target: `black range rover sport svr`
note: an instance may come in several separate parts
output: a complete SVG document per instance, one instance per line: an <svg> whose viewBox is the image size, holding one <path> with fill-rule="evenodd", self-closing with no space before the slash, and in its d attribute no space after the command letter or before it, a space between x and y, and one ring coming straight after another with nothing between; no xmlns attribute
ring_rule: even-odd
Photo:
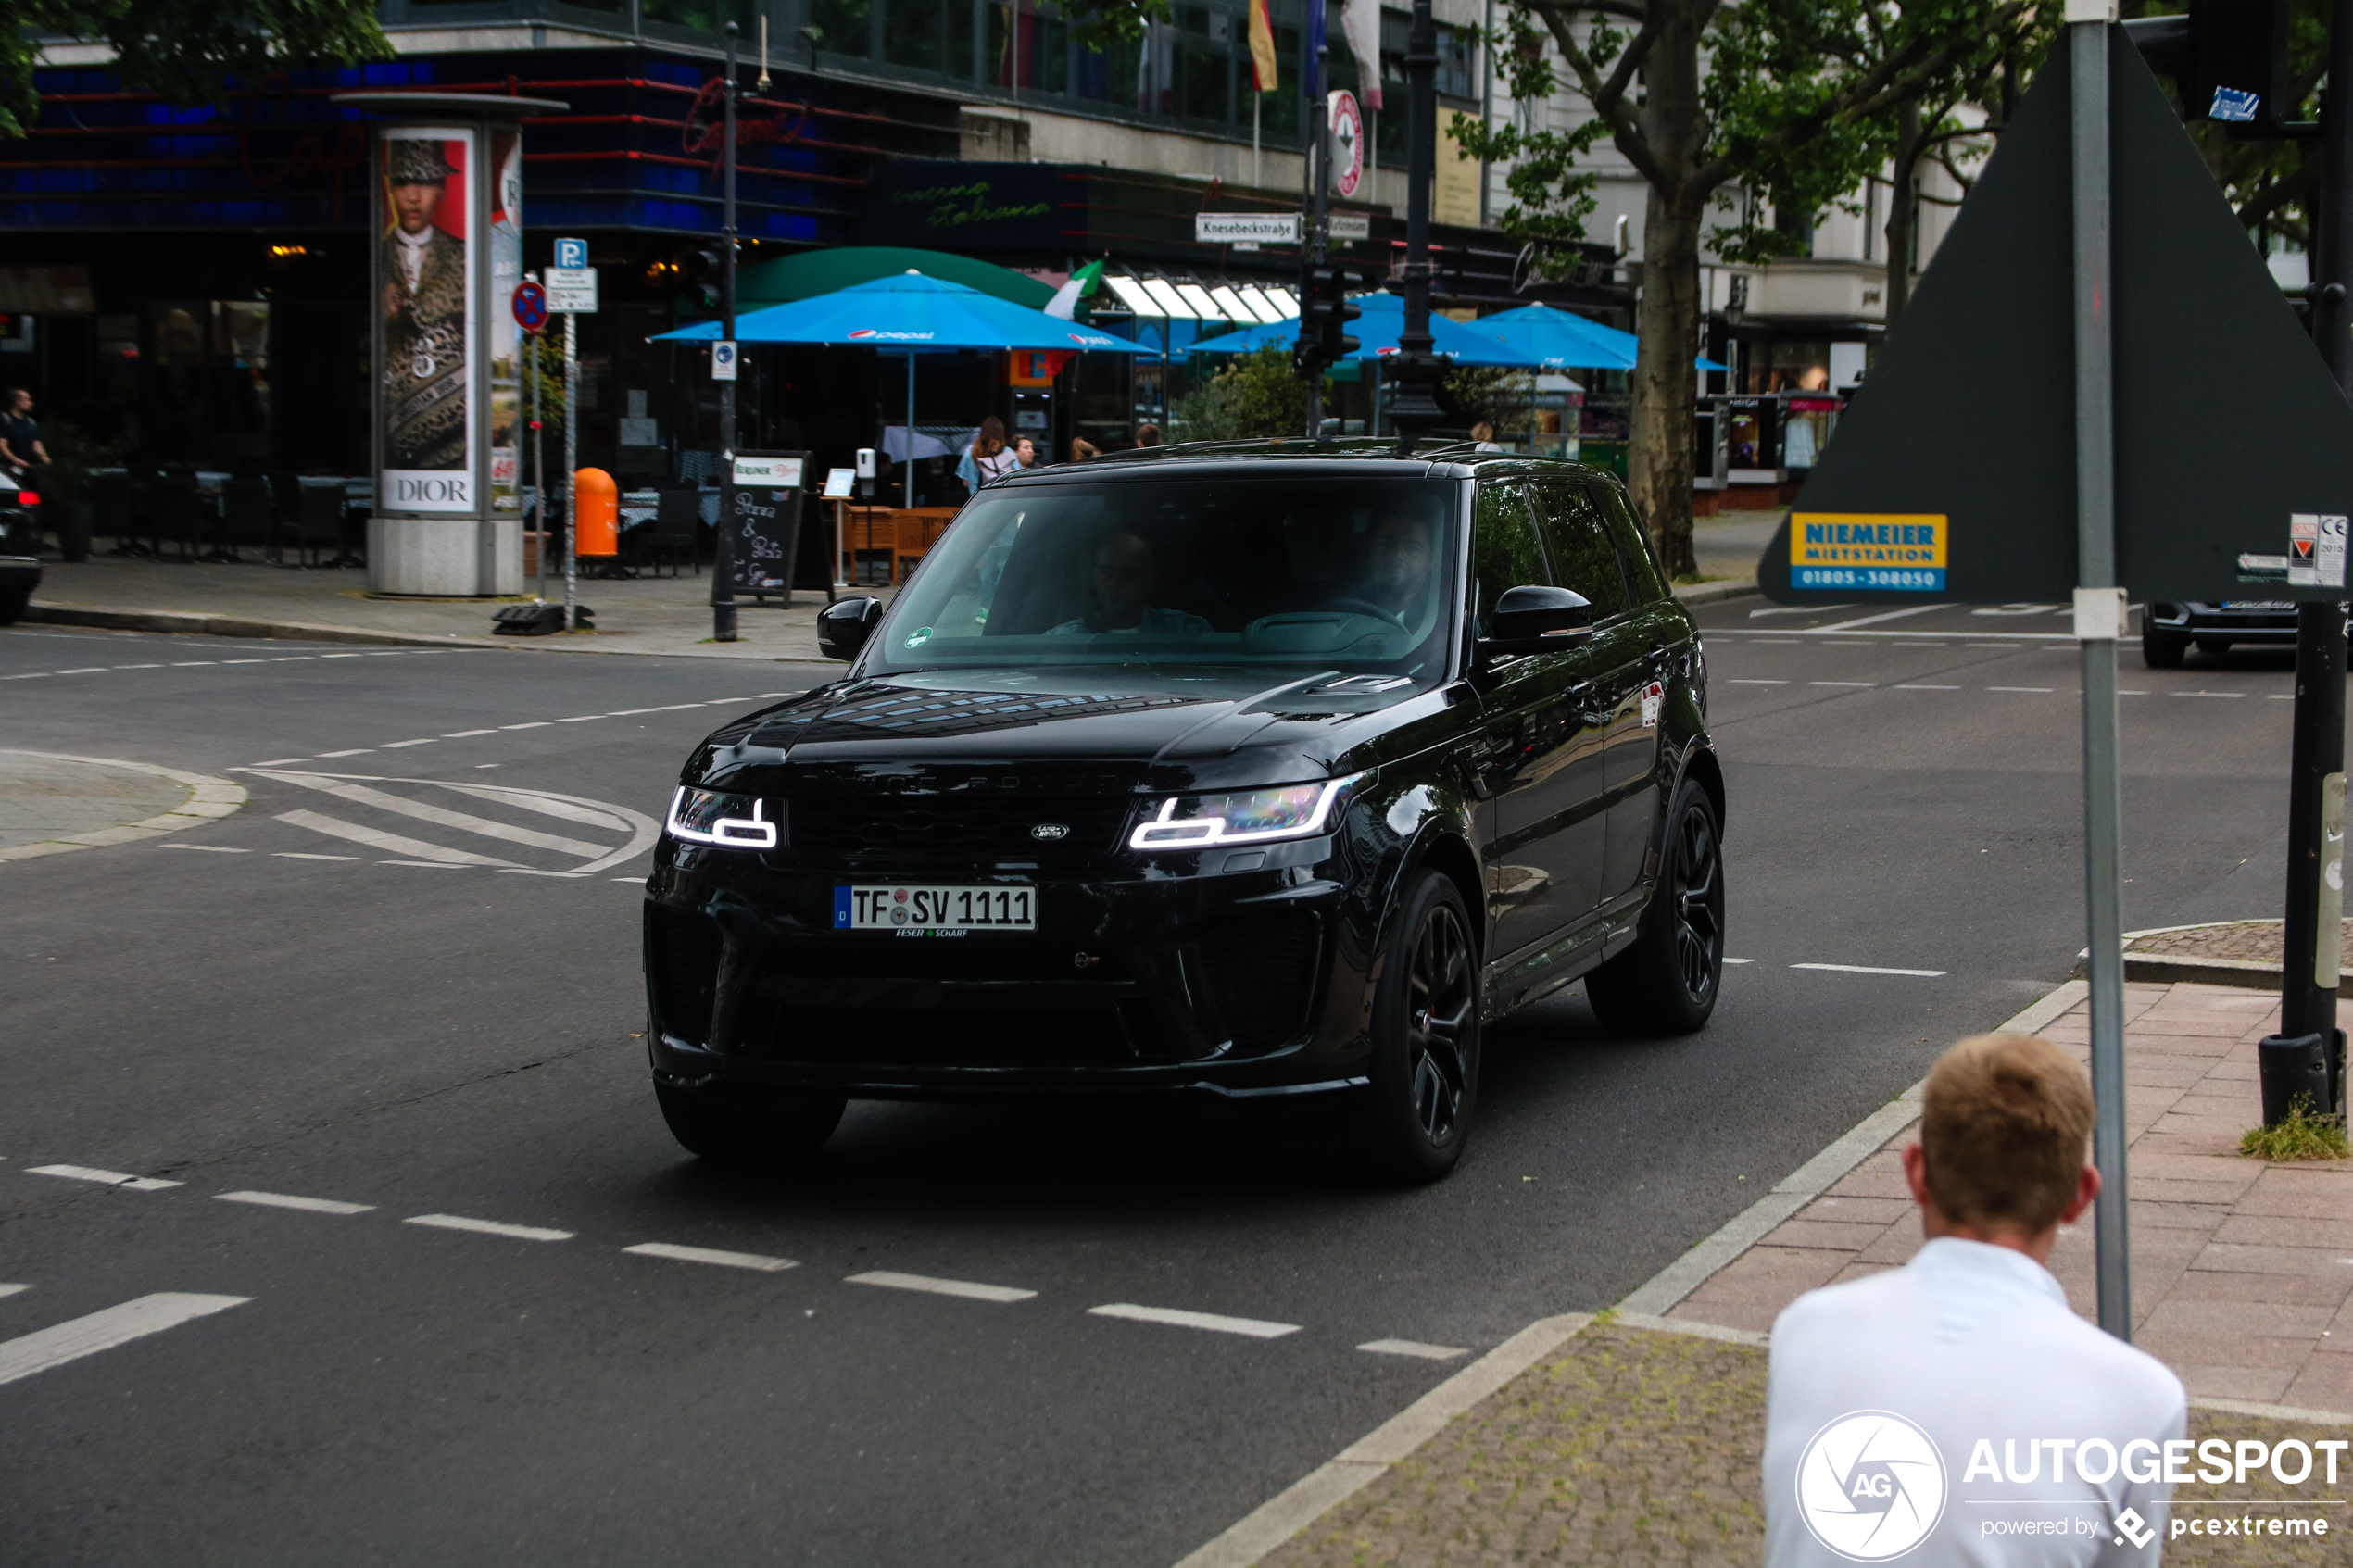
<svg viewBox="0 0 2353 1568"><path fill-rule="evenodd" d="M888 608L861 596L824 610L819 636L848 677L723 727L695 750L670 809L644 911L651 1064L661 1111L686 1148L717 1159L776 1156L823 1141L850 1098L957 1098L1078 1090L1183 1089L1244 1098L1336 1090L1355 1097L1368 1155L1407 1180L1444 1174L1464 1148L1479 1090L1481 1026L1582 976L1602 1021L1629 1032L1695 1031L1715 1008L1724 961L1723 783L1705 728L1705 656L1614 478L1567 462L1306 445L1171 448L1009 477L968 504Z"/></svg>

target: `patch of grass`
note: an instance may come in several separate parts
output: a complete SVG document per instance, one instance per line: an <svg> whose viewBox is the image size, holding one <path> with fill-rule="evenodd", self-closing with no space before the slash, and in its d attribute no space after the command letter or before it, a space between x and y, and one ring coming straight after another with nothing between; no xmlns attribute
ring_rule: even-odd
<svg viewBox="0 0 2353 1568"><path fill-rule="evenodd" d="M2277 1125L2251 1129L2241 1138L2240 1154L2273 1161L2340 1160L2353 1156L2343 1117L2313 1113L2309 1095L2297 1095L2291 1103L2287 1116Z"/></svg>

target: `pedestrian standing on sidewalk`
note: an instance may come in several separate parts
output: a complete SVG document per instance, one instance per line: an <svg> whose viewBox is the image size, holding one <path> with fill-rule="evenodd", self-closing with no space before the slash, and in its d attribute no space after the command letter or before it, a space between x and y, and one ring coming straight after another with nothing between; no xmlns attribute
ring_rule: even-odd
<svg viewBox="0 0 2353 1568"><path fill-rule="evenodd" d="M1004 424L996 415L984 418L975 439L958 468L958 473L973 493L1021 467L1019 460L1007 443Z"/></svg>
<svg viewBox="0 0 2353 1568"><path fill-rule="evenodd" d="M2164 1443L2183 1437L2187 1404L2181 1382L2161 1363L2078 1317L2046 1265L2059 1231L2091 1208L2101 1178L2084 1160L2095 1110L2084 1070L2060 1047L2031 1035L1997 1035L1961 1040L1938 1061L1926 1084L1919 1139L1903 1150L1904 1170L1928 1240L1906 1266L1806 1293L1784 1310L1772 1327L1764 1472L1768 1562L1773 1568L1815 1568L1901 1555L1906 1568L2010 1565L2063 1568L2158 1563L2162 1549L2171 1487L2162 1480Z"/></svg>
<svg viewBox="0 0 2353 1568"><path fill-rule="evenodd" d="M33 400L31 392L18 387L0 392L0 468L19 480L27 478L35 465L46 465L50 460L40 437L38 423L32 419Z"/></svg>
<svg viewBox="0 0 2353 1568"><path fill-rule="evenodd" d="M1015 440L1013 449L1018 467L1025 470L1039 466L1041 458L1033 438L1024 434Z"/></svg>

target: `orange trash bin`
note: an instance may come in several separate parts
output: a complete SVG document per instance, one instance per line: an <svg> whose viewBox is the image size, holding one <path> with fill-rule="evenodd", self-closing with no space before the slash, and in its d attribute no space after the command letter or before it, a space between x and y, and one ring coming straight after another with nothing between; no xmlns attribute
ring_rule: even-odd
<svg viewBox="0 0 2353 1568"><path fill-rule="evenodd" d="M612 557L618 555L618 488L613 477L599 469L585 468L574 472L574 508L577 522L576 555L583 557Z"/></svg>

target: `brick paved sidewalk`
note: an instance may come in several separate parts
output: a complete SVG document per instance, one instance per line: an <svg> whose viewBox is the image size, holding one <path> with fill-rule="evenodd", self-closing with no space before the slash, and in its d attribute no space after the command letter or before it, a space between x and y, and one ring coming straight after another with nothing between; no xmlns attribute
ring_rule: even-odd
<svg viewBox="0 0 2353 1568"><path fill-rule="evenodd" d="M2254 991L2184 984L2126 987L2127 1063L2133 1281L2136 1342L2171 1365L2193 1395L2353 1412L2353 1163L2271 1165L2236 1155L2240 1135L2260 1122L2255 1042L2278 1028L2277 998ZM1919 1248L1920 1232L1897 1162L1908 1129L1669 1311L1678 1319L1761 1331L1802 1291L1900 1264ZM2080 1312L2095 1314L2093 1226L2088 1221L2063 1231L2051 1265ZM2088 1012L2081 1001L2041 1033L2088 1057Z"/></svg>

